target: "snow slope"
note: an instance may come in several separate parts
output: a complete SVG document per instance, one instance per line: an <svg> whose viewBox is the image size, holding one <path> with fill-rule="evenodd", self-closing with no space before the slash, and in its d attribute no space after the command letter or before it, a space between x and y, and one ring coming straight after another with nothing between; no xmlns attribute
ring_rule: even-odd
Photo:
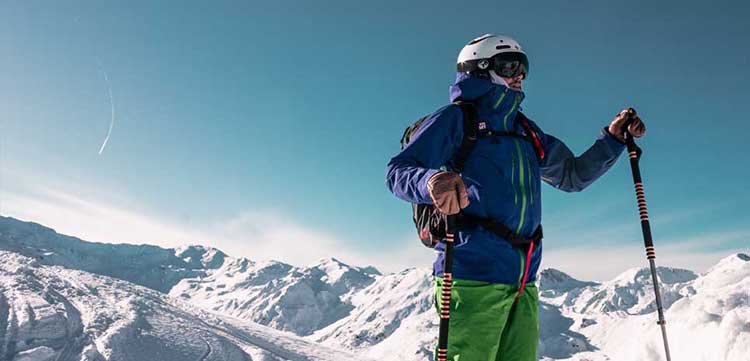
<svg viewBox="0 0 750 361"><path fill-rule="evenodd" d="M691 277L682 271L659 273L667 284L664 288L673 300L665 315L673 360L730 361L748 361L750 353L750 257L744 254L734 254L724 259L704 274L684 283L668 283L672 280L664 276ZM657 318L655 312L638 312L633 315L632 310L648 309L649 298L643 297L634 309L630 303L623 304L623 310L600 312L586 310L585 314L577 312L575 304L589 304L584 295L571 306L562 306L563 313L569 315L577 320L589 319L588 325L578 322L570 328L586 336L602 351L599 356L606 355L613 360L663 360L664 356L660 329L656 323ZM611 300L619 299L617 295L609 293ZM628 278L633 272L625 272ZM588 294L602 294L594 292Z"/></svg>
<svg viewBox="0 0 750 361"><path fill-rule="evenodd" d="M241 320L216 315L196 308L159 292L121 280L56 266L45 266L28 257L0 250L0 337L0 360L26 361L119 360L147 361L220 360L353 360L359 357L312 343L293 335Z"/></svg>
<svg viewBox="0 0 750 361"><path fill-rule="evenodd" d="M399 273L380 277L377 281L352 297L354 308L350 315L327 327L315 332L310 339L332 347L348 349L376 359L387 360L401 360L430 359L432 354L437 330L437 314L433 308L433 288L431 271L424 269L408 269Z"/></svg>

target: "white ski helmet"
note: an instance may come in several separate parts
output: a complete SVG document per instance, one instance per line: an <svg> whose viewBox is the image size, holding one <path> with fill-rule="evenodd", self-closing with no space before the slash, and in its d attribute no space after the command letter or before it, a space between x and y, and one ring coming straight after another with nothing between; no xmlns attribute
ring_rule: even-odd
<svg viewBox="0 0 750 361"><path fill-rule="evenodd" d="M489 34L485 34L473 40L463 47L458 56L457 63L457 70L460 72L486 72L490 70L494 70L502 76L511 77L519 73L527 74L529 66L528 59L520 44L513 38L506 36Z"/></svg>

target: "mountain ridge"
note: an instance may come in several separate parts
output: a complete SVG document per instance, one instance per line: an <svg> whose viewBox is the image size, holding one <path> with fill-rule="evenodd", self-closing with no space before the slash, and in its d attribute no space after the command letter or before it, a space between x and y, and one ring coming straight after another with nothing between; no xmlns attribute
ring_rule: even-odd
<svg viewBox="0 0 750 361"><path fill-rule="evenodd" d="M24 271L32 274L48 267L59 267L64 272L72 271L85 280L87 272L104 278L116 273L125 282L146 287L177 304L250 325L266 326L300 335L310 350L317 345L365 359L431 361L437 329L437 315L434 309L434 284L430 268L409 268L397 273L382 274L372 267L351 266L333 257L325 257L308 266L299 267L276 261L257 261L229 256L215 248L195 244L168 250L153 246L115 246L89 242L51 232L48 228L2 217L0 221L0 254L12 254L30 259ZM546 268L539 275L540 305L540 330L539 355L541 360L638 360L655 361L661 359L660 333L655 324L655 308L650 270L644 267L635 267L624 271L611 280L600 282L580 281L559 270ZM672 342L682 346L673 352L683 360L740 361L750 350L750 316L750 255L737 253L725 257L703 274L677 268L661 267L657 268ZM0 287L0 352L9 353L8 339L18 339L18 332L14 325L22 311L7 312L9 291ZM63 352L56 343L19 351L34 353L25 356L43 359ZM60 302L58 308L40 308L39 314L65 315L65 305ZM714 352L708 353L693 346L692 337L695 333L704 336L703 345ZM97 286L84 286L78 291L85 294L96 292ZM78 323L73 322L66 328L75 336ZM56 333L56 328L52 326L46 332ZM633 334L641 335L635 344Z"/></svg>

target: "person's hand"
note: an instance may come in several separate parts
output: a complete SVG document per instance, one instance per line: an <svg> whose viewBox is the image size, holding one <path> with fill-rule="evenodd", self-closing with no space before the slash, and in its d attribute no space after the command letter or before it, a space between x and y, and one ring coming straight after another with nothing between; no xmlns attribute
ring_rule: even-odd
<svg viewBox="0 0 750 361"><path fill-rule="evenodd" d="M469 205L468 193L465 185L459 174L452 172L437 172L427 182L428 191L435 207L442 213L448 215L458 214L461 210Z"/></svg>
<svg viewBox="0 0 750 361"><path fill-rule="evenodd" d="M617 114L610 124L608 129L609 133L622 142L624 142L623 126L628 119L633 118L633 120L629 125L627 131L635 137L640 137L644 135L646 131L645 124L636 113L635 109L631 108L627 108Z"/></svg>

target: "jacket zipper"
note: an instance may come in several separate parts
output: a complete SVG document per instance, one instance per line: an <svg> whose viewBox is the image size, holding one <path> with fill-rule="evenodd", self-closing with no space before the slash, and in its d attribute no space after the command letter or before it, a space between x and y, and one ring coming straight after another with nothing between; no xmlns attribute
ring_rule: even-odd
<svg viewBox="0 0 750 361"><path fill-rule="evenodd" d="M506 89L499 98L494 106L494 110L495 108L496 110L501 103L507 94L508 93L508 89L506 87Z"/></svg>
<svg viewBox="0 0 750 361"><path fill-rule="evenodd" d="M507 124L508 118L514 111L518 105L520 97L520 95L516 94L513 103L509 112L505 115L503 123L504 129L505 131L509 131Z"/></svg>

